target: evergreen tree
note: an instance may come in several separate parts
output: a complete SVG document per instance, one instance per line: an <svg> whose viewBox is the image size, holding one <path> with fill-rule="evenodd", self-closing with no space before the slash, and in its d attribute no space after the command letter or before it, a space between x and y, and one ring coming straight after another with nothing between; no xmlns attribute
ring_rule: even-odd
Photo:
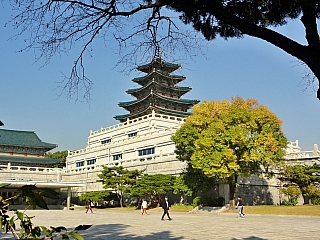
<svg viewBox="0 0 320 240"><path fill-rule="evenodd" d="M124 193L130 193L132 188L136 183L138 178L141 176L143 171L135 170L131 170L125 169L121 166L109 167L104 166L102 172L101 170L101 174L97 174L100 179L96 181L98 182L102 182L104 186L102 187L110 191L114 191L117 195L120 203L120 206L123 207L123 201Z"/></svg>
<svg viewBox="0 0 320 240"><path fill-rule="evenodd" d="M151 200L154 206L160 203L164 197L169 191L173 191L174 189L175 179L176 177L172 175L157 174L151 175L146 174L135 183L137 184L132 187L130 195L136 197L141 197L143 196Z"/></svg>

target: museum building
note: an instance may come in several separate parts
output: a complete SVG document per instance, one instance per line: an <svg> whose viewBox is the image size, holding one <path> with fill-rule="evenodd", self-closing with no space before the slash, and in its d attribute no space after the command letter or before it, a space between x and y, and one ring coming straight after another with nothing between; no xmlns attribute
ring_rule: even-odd
<svg viewBox="0 0 320 240"><path fill-rule="evenodd" d="M185 164L176 159L174 143L171 141L171 137L176 131L185 121L186 117L190 115L190 108L201 101L181 98L183 95L192 90L190 87L181 87L176 84L186 79L184 76L171 74L182 66L165 62L159 57L155 57L151 63L139 67L136 69L146 74L131 81L138 83L141 87L127 90L126 93L131 95L137 99L127 102L120 102L118 105L128 111L128 114L120 115L116 115L113 119L120 120L119 124L94 131L90 131L86 148L74 151L69 151L66 163L65 173L70 173L70 180L74 180L79 179L79 174L83 173L82 179L92 179L92 184L94 184L94 179L101 170L102 166L122 166L129 169L134 169L145 170L145 173L152 174L160 173L178 175L185 169ZM98 190L96 187L92 188L89 185L87 190Z"/></svg>

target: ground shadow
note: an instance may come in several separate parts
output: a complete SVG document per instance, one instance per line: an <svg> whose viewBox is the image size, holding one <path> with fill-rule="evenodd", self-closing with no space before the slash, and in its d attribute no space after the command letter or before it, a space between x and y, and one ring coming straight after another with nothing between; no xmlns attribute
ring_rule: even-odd
<svg viewBox="0 0 320 240"><path fill-rule="evenodd" d="M242 238L238 239L240 238L233 238L230 240L266 240L266 238L263 238L252 236L244 238Z"/></svg>
<svg viewBox="0 0 320 240"><path fill-rule="evenodd" d="M185 239L182 237L175 237L170 231L166 231L150 233L148 235L142 236L135 235L131 233L126 232L126 228L130 227L132 226L121 224L101 224L99 225L95 225L90 228L90 229L84 231L78 232L85 238L83 239L98 240L115 239L119 240L124 239L165 239L176 240Z"/></svg>
<svg viewBox="0 0 320 240"><path fill-rule="evenodd" d="M180 240L185 238L183 237L176 237L169 231L165 231L150 233L144 236L136 235L126 232L126 228L131 227L130 225L118 224L100 224L94 225L90 228L86 230L77 232L85 239L96 240L115 240L136 239L140 239L144 240L151 239L159 239ZM3 231L0 231L0 240L4 239L9 240L14 238L11 232L4 234ZM73 229L68 229L71 230Z"/></svg>

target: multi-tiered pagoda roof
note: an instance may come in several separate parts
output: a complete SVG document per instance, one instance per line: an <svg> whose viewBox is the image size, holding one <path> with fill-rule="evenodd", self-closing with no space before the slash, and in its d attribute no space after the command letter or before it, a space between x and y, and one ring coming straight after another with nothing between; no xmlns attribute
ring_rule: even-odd
<svg viewBox="0 0 320 240"><path fill-rule="evenodd" d="M175 86L181 81L186 79L184 76L171 74L182 65L169 63L162 61L161 57L155 57L151 63L139 67L136 69L147 74L141 77L135 78L132 81L141 85L141 87L127 90L126 92L136 98L136 100L125 102L120 102L118 105L129 111L129 114L115 116L114 118L123 122L127 120L149 114L153 111L157 113L165 114L180 117L186 117L190 115L188 111L191 107L199 102L199 100L182 99L181 96L192 90L190 87L183 87Z"/></svg>

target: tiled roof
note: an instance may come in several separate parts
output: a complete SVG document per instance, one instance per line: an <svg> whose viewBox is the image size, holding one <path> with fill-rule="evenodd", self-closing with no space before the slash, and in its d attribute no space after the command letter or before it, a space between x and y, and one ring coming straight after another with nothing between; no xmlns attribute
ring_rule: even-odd
<svg viewBox="0 0 320 240"><path fill-rule="evenodd" d="M20 156L8 156L0 155L0 162L10 162L13 166L15 162L16 163L21 163L40 164L45 164L47 165L52 164L56 164L60 162L60 160L58 159L49 158L37 157L26 157Z"/></svg>
<svg viewBox="0 0 320 240"><path fill-rule="evenodd" d="M157 71L153 71L144 76L135 78L132 79L132 81L137 83L142 84L144 80L148 80L147 81L156 75L160 75L162 77L166 79L175 80L177 84L179 81L187 79L185 78L187 77L180 75L171 75L159 70L155 70Z"/></svg>
<svg viewBox="0 0 320 240"><path fill-rule="evenodd" d="M176 64L170 63L164 61L160 58L154 58L152 62L144 65L140 66L137 67L137 70L145 72L148 72L151 67L152 66L156 65L161 66L165 68L169 68L171 72L177 69L182 66L180 64Z"/></svg>
<svg viewBox="0 0 320 240"><path fill-rule="evenodd" d="M155 84L174 91L180 91L187 92L192 90L192 88L188 87L171 86L169 86L165 84L157 82L151 81L146 85L144 86L139 88L129 89L125 92L129 94L134 93L140 91L144 89L147 89L150 85Z"/></svg>
<svg viewBox="0 0 320 240"><path fill-rule="evenodd" d="M136 104L140 102L142 102L146 99L153 95L164 100L165 101L179 103L181 104L194 105L200 102L199 100L185 99L170 98L170 97L163 96L157 93L149 93L148 95L143 98L131 101L124 102L120 102L119 101L118 106L123 107Z"/></svg>
<svg viewBox="0 0 320 240"><path fill-rule="evenodd" d="M44 142L42 142L36 134L32 131L20 131L16 130L0 129L0 145L22 146L29 147L45 148L52 149L58 146L55 144L48 143Z"/></svg>

